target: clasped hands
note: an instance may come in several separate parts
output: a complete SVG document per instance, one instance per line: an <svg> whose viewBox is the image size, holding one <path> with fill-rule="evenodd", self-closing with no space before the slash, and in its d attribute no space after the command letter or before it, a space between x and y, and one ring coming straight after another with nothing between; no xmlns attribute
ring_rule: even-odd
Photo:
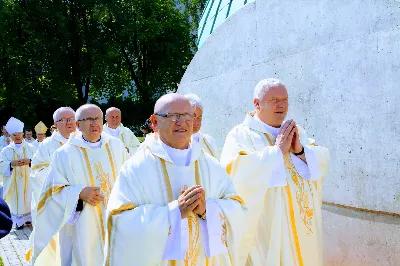
<svg viewBox="0 0 400 266"><path fill-rule="evenodd" d="M20 166L29 165L30 163L30 159L19 159L21 160L17 160L11 161L11 165L14 166Z"/></svg>
<svg viewBox="0 0 400 266"><path fill-rule="evenodd" d="M281 128L276 140L275 146L278 146L281 150L283 154L287 154L289 152L295 153L299 153L301 152L303 148L300 142L300 139L297 127L296 126L296 122L292 120L289 120L285 122Z"/></svg>
<svg viewBox="0 0 400 266"><path fill-rule="evenodd" d="M200 186L196 185L189 188L184 187L186 188L183 190L181 190L181 194L178 199L178 205L181 213L181 217L182 219L187 218L189 214L193 211L196 214L202 216L206 211L206 206L205 193L204 189Z"/></svg>

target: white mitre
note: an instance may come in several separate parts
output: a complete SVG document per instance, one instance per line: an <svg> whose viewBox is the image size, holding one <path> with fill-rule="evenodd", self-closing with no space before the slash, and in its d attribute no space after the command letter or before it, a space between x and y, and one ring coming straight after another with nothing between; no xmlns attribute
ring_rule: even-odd
<svg viewBox="0 0 400 266"><path fill-rule="evenodd" d="M17 119L13 117L11 117L8 121L5 127L8 133L10 134L19 133L23 133L24 123Z"/></svg>

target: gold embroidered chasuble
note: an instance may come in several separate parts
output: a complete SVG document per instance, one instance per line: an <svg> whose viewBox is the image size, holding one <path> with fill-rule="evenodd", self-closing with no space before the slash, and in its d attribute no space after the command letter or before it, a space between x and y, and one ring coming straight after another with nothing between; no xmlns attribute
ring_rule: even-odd
<svg viewBox="0 0 400 266"><path fill-rule="evenodd" d="M27 252L27 260L31 259L34 263L45 247L51 243L51 239L58 233L63 234L67 232L72 240L72 246L63 247L63 241L60 241L60 250L65 253L65 249L71 248L72 257L61 255L61 264L85 266L102 264L104 256L103 252L106 228L106 205L118 172L129 156L122 142L104 133L101 134L101 147L97 149L91 149L83 139L80 132L75 136L71 135L70 140L55 152L50 164L50 171L44 183L37 206L36 229L33 233L33 248ZM84 203L83 209L75 223L71 223L71 219L74 215L81 190L86 187L100 187L105 200L96 206Z"/></svg>
<svg viewBox="0 0 400 266"><path fill-rule="evenodd" d="M36 230L36 218L37 206L45 178L50 171L50 165L51 159L56 150L64 144L65 140L60 133L57 131L49 137L45 139L40 144L32 160L32 170L31 174L32 188L32 214L33 230ZM37 259L35 265L46 266L51 266L58 265L58 261L60 260L59 248L59 238L57 233ZM30 237L28 245L30 250L33 246L33 235Z"/></svg>
<svg viewBox="0 0 400 266"><path fill-rule="evenodd" d="M283 180L274 180L275 184L271 186L271 180L278 178L274 168L279 161L278 155L282 157L279 147L273 147L276 137L248 114L245 121L231 130L227 137L220 161L226 168L234 182L238 192L247 203L249 211L249 224L245 239L252 240L252 244L247 246L249 255L243 265L299 266L322 265L322 234L321 221L322 185L328 171L329 159L329 152L325 147L316 146L314 139L308 138L304 130L298 126L301 144L307 149L306 157L311 156L307 159L310 163L312 153L316 158L317 177L306 179L300 175L293 162L293 155L283 155Z"/></svg>
<svg viewBox="0 0 400 266"><path fill-rule="evenodd" d="M105 255L106 253L105 265L165 265L240 265L237 251L239 247L245 221L245 211L242 199L237 196L233 184L226 173L217 160L201 149L200 145L196 143L192 144L192 152L189 166L178 166L173 163L159 140L154 137L152 141L147 141L140 151L124 165L111 194L108 207L108 234ZM207 215L208 235L199 224L203 222L193 212L187 219L187 228L182 238L182 243L188 241L187 248L181 259L164 259L170 238L177 232L173 230L169 215L169 205L179 197L181 189L195 185L199 184L205 189L207 206L214 204L221 210L213 216L212 211L207 207ZM218 255L206 257L206 253L214 253L216 244L220 244L227 248L227 252ZM184 229L184 221L179 218ZM217 217L216 221L211 219Z"/></svg>
<svg viewBox="0 0 400 266"><path fill-rule="evenodd" d="M31 159L36 151L35 147L24 140L19 148L13 142L7 146L1 151L0 160L0 174L3 179L3 197L9 206L13 217L13 222L20 226L27 221L31 221L30 215L31 211L31 182L30 178L31 168L29 165L17 166L12 167L12 171L10 173L10 163L15 160L26 159Z"/></svg>

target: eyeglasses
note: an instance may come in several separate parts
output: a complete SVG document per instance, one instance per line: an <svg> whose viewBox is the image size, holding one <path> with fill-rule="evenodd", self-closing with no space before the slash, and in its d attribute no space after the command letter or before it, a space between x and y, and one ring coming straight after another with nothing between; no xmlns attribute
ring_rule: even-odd
<svg viewBox="0 0 400 266"><path fill-rule="evenodd" d="M193 120L194 116L194 113L167 113L165 114L155 113L156 116L158 116L162 117L167 118L174 122L178 121L181 117L186 121L188 121Z"/></svg>
<svg viewBox="0 0 400 266"><path fill-rule="evenodd" d="M75 122L75 118L67 118L69 119L65 118L63 118L55 122L66 123L74 123Z"/></svg>
<svg viewBox="0 0 400 266"><path fill-rule="evenodd" d="M94 124L94 123L98 124L103 122L103 118L99 117L95 118L89 118L91 117L83 119L81 119L77 121L88 122L90 124Z"/></svg>

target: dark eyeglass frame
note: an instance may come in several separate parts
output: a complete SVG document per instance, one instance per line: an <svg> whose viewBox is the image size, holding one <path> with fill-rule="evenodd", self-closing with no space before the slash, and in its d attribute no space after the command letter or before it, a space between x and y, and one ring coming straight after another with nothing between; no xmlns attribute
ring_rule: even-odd
<svg viewBox="0 0 400 266"><path fill-rule="evenodd" d="M96 122L101 123L105 120L101 117L94 118L88 117L89 118L80 119L76 121L89 122L91 123L89 124L93 124L96 120Z"/></svg>
<svg viewBox="0 0 400 266"><path fill-rule="evenodd" d="M185 121L189 121L194 119L195 114L193 113L160 113L154 113L154 115L162 117L167 118L174 122L178 121L181 117L183 117ZM184 116L188 116L187 115L191 118L189 119L185 119ZM172 118L171 115L177 116L177 118Z"/></svg>

